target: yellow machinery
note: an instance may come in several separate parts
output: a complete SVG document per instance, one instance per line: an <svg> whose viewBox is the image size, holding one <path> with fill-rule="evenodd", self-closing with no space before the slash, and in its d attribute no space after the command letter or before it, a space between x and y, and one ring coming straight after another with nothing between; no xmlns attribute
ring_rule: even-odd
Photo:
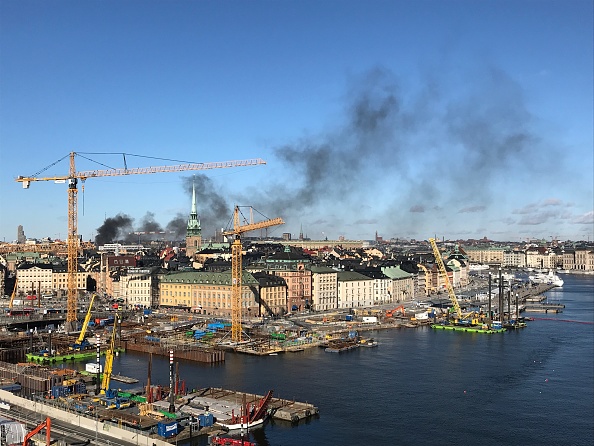
<svg viewBox="0 0 594 446"><path fill-rule="evenodd" d="M226 236L235 236L231 247L232 253L232 293L231 297L232 319L232 329L231 333L233 342L241 342L242 338L242 269L242 253L241 234L254 230L266 228L277 225L284 224L284 221L280 218L271 219L256 223L249 223L245 225L240 225L239 216L239 207L235 205L233 224L233 229L222 233Z"/></svg>
<svg viewBox="0 0 594 446"><path fill-rule="evenodd" d="M436 243L435 239L431 238L430 237L429 241L432 247L435 259L438 265L439 271L443 279L447 289L449 297L452 303L454 313L457 320L460 320L462 316L461 309L450 281L444 264L439 250Z"/></svg>
<svg viewBox="0 0 594 446"><path fill-rule="evenodd" d="M110 397L114 396L110 394L110 382L112 371L113 365L113 361L115 354L115 348L119 318L119 314L115 314L114 323L112 332L110 340L110 344L108 349L106 353L106 357L104 366L103 375L100 392L101 395L106 395Z"/></svg>
<svg viewBox="0 0 594 446"><path fill-rule="evenodd" d="M14 301L17 294L17 287L18 279L19 278L15 277L15 281L13 291L11 295L10 301L9 304L9 309L12 309L13 307Z"/></svg>
<svg viewBox="0 0 594 446"><path fill-rule="evenodd" d="M86 333L91 317L92 309L94 300L97 294L93 293L90 302L89 307L82 325L80 334L75 344L71 348L75 350L81 350L90 346L88 342L85 338Z"/></svg>
<svg viewBox="0 0 594 446"><path fill-rule="evenodd" d="M425 283L425 292L426 296L428 296L430 292L435 288L431 286L431 278L430 274L428 270L424 265L420 263L416 265L424 271Z"/></svg>
<svg viewBox="0 0 594 446"><path fill-rule="evenodd" d="M163 166L140 168L123 168L103 170L76 171L75 162L76 152L70 152L69 175L49 177L28 177L20 176L16 178L16 182L21 182L24 188L29 188L31 182L40 181L51 181L68 184L68 225L67 240L68 262L67 289L67 308L66 331L74 331L76 324L77 294L77 283L76 279L77 267L77 258L80 247L80 243L78 235L78 207L77 203L78 193L78 181L84 182L89 178L174 172L250 166L265 164L264 160L258 159L208 163L192 163L169 166Z"/></svg>

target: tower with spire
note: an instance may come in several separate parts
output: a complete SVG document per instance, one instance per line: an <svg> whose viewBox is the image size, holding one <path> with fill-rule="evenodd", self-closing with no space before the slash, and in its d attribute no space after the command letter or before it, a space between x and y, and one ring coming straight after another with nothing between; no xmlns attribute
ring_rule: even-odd
<svg viewBox="0 0 594 446"><path fill-rule="evenodd" d="M195 187L193 183L192 204L190 216L188 220L186 238L186 255L189 257L193 257L201 248L202 241L201 232L201 226L197 211Z"/></svg>

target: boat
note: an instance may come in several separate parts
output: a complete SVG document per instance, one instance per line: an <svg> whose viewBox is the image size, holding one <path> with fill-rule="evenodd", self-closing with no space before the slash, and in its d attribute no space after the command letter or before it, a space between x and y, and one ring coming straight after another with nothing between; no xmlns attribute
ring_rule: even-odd
<svg viewBox="0 0 594 446"><path fill-rule="evenodd" d="M259 419L253 420L248 423L235 422L229 420L221 422L216 423L221 426L227 430L227 431L248 430L254 429L262 426L266 418L261 418Z"/></svg>
<svg viewBox="0 0 594 446"><path fill-rule="evenodd" d="M469 264L469 270L472 271L476 271L487 270L489 269L489 265L481 264L476 264L473 263Z"/></svg>
<svg viewBox="0 0 594 446"><path fill-rule="evenodd" d="M378 342L373 339L368 339L370 340L361 340L360 342L360 346L362 347L371 348L376 347L380 344Z"/></svg>
<svg viewBox="0 0 594 446"><path fill-rule="evenodd" d="M541 272L536 272L533 274L529 275L529 279L531 283L538 284L543 284L552 285L556 287L562 287L564 283L563 279L562 279L556 274L552 270L547 273Z"/></svg>
<svg viewBox="0 0 594 446"><path fill-rule="evenodd" d="M226 446L256 446L256 444L242 439L236 439L216 436L209 438L209 445Z"/></svg>
<svg viewBox="0 0 594 446"><path fill-rule="evenodd" d="M244 400L241 406L241 415L232 414L230 419L221 421L217 421L217 424L228 431L234 431L238 430L245 431L263 426L264 423L267 417L267 408L272 398L273 392L271 389L266 395L254 404L251 404L245 401L245 394L244 396Z"/></svg>

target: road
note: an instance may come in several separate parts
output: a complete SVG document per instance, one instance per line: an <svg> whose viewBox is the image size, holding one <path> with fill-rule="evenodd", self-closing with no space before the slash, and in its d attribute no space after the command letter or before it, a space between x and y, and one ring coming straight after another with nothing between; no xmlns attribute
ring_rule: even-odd
<svg viewBox="0 0 594 446"><path fill-rule="evenodd" d="M51 423L51 436L53 440L62 440L69 445L126 446L132 446L140 444L130 442L104 435L102 432L89 430L82 427L52 418ZM35 410L35 405L39 403L31 401L32 410L11 404L11 408L9 412L0 409L0 416L6 417L24 423L29 431L33 429L45 420L43 416Z"/></svg>

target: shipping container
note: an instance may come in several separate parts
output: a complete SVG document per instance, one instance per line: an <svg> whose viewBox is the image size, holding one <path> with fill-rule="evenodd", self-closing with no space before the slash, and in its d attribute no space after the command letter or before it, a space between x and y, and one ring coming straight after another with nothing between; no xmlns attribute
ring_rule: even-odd
<svg viewBox="0 0 594 446"><path fill-rule="evenodd" d="M159 422L157 426L158 428L158 435L165 438L169 438L174 436L177 435L178 431L178 425L176 421L167 423Z"/></svg>

